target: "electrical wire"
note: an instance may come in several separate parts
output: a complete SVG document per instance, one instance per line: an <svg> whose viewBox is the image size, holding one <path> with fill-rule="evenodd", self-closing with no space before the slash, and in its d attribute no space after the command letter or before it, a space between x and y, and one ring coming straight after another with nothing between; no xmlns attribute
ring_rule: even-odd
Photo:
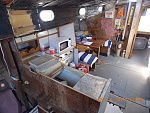
<svg viewBox="0 0 150 113"><path fill-rule="evenodd" d="M11 75L8 65L5 59L5 57L1 43L1 40L0 42L0 47L2 54L3 59L5 63L8 74L10 78L12 78ZM10 82L10 86L14 91L14 84L13 86L11 80Z"/></svg>

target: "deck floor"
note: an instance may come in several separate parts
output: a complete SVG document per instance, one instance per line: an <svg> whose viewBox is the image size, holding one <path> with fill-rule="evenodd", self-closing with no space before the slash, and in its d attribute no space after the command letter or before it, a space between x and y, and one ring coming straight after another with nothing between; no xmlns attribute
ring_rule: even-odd
<svg viewBox="0 0 150 113"><path fill-rule="evenodd" d="M133 56L131 59L127 59L120 57L115 57L111 56L107 57L103 56L100 56L100 58L103 62L103 64L99 65L96 66L96 70L93 72L91 71L90 73L96 76L99 76L107 79L110 78L112 79L111 90L112 92L113 90L114 94L120 97L127 98L128 100L132 99L141 98L143 99L143 103L139 105L137 102L133 102L135 103L128 101L126 103L126 108L125 108L123 113L134 113L132 112L141 113L149 113L149 109L145 107L144 107L140 105L145 105L145 100L150 100L150 96L148 78L148 54L150 51L150 49L147 49L143 50L134 50L133 52Z"/></svg>

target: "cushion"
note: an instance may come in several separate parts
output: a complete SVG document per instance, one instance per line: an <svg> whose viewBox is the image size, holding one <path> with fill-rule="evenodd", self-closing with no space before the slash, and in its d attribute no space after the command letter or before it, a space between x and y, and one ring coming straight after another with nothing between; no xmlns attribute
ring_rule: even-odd
<svg viewBox="0 0 150 113"><path fill-rule="evenodd" d="M111 48L112 42L111 40L107 40L104 45L106 47Z"/></svg>
<svg viewBox="0 0 150 113"><path fill-rule="evenodd" d="M81 61L88 64L92 67L92 65L99 59L97 57L91 54L90 54L83 52L79 52L78 56L80 61Z"/></svg>

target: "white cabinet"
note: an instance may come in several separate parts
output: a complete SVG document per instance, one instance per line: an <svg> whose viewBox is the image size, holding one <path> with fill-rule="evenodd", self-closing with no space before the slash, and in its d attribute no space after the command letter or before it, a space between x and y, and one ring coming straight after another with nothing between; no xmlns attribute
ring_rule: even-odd
<svg viewBox="0 0 150 113"><path fill-rule="evenodd" d="M59 29L59 33L60 37L67 37L71 38L72 45L75 46L76 46L75 33L74 27L74 23L69 23L71 24L67 24L63 26L60 26Z"/></svg>

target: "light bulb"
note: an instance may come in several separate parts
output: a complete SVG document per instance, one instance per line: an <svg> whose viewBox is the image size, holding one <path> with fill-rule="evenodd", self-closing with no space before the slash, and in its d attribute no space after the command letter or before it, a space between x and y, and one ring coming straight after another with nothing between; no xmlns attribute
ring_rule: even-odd
<svg viewBox="0 0 150 113"><path fill-rule="evenodd" d="M37 3L40 5L41 5L45 4L42 2Z"/></svg>
<svg viewBox="0 0 150 113"><path fill-rule="evenodd" d="M86 9L84 8L80 8L79 13L81 15L85 15L86 13Z"/></svg>
<svg viewBox="0 0 150 113"><path fill-rule="evenodd" d="M54 20L54 16L55 16L53 11L51 10L44 10L40 12L40 17L42 21L47 22L45 21L50 21Z"/></svg>
<svg viewBox="0 0 150 113"><path fill-rule="evenodd" d="M101 12L103 8L101 5L98 9L99 12Z"/></svg>

